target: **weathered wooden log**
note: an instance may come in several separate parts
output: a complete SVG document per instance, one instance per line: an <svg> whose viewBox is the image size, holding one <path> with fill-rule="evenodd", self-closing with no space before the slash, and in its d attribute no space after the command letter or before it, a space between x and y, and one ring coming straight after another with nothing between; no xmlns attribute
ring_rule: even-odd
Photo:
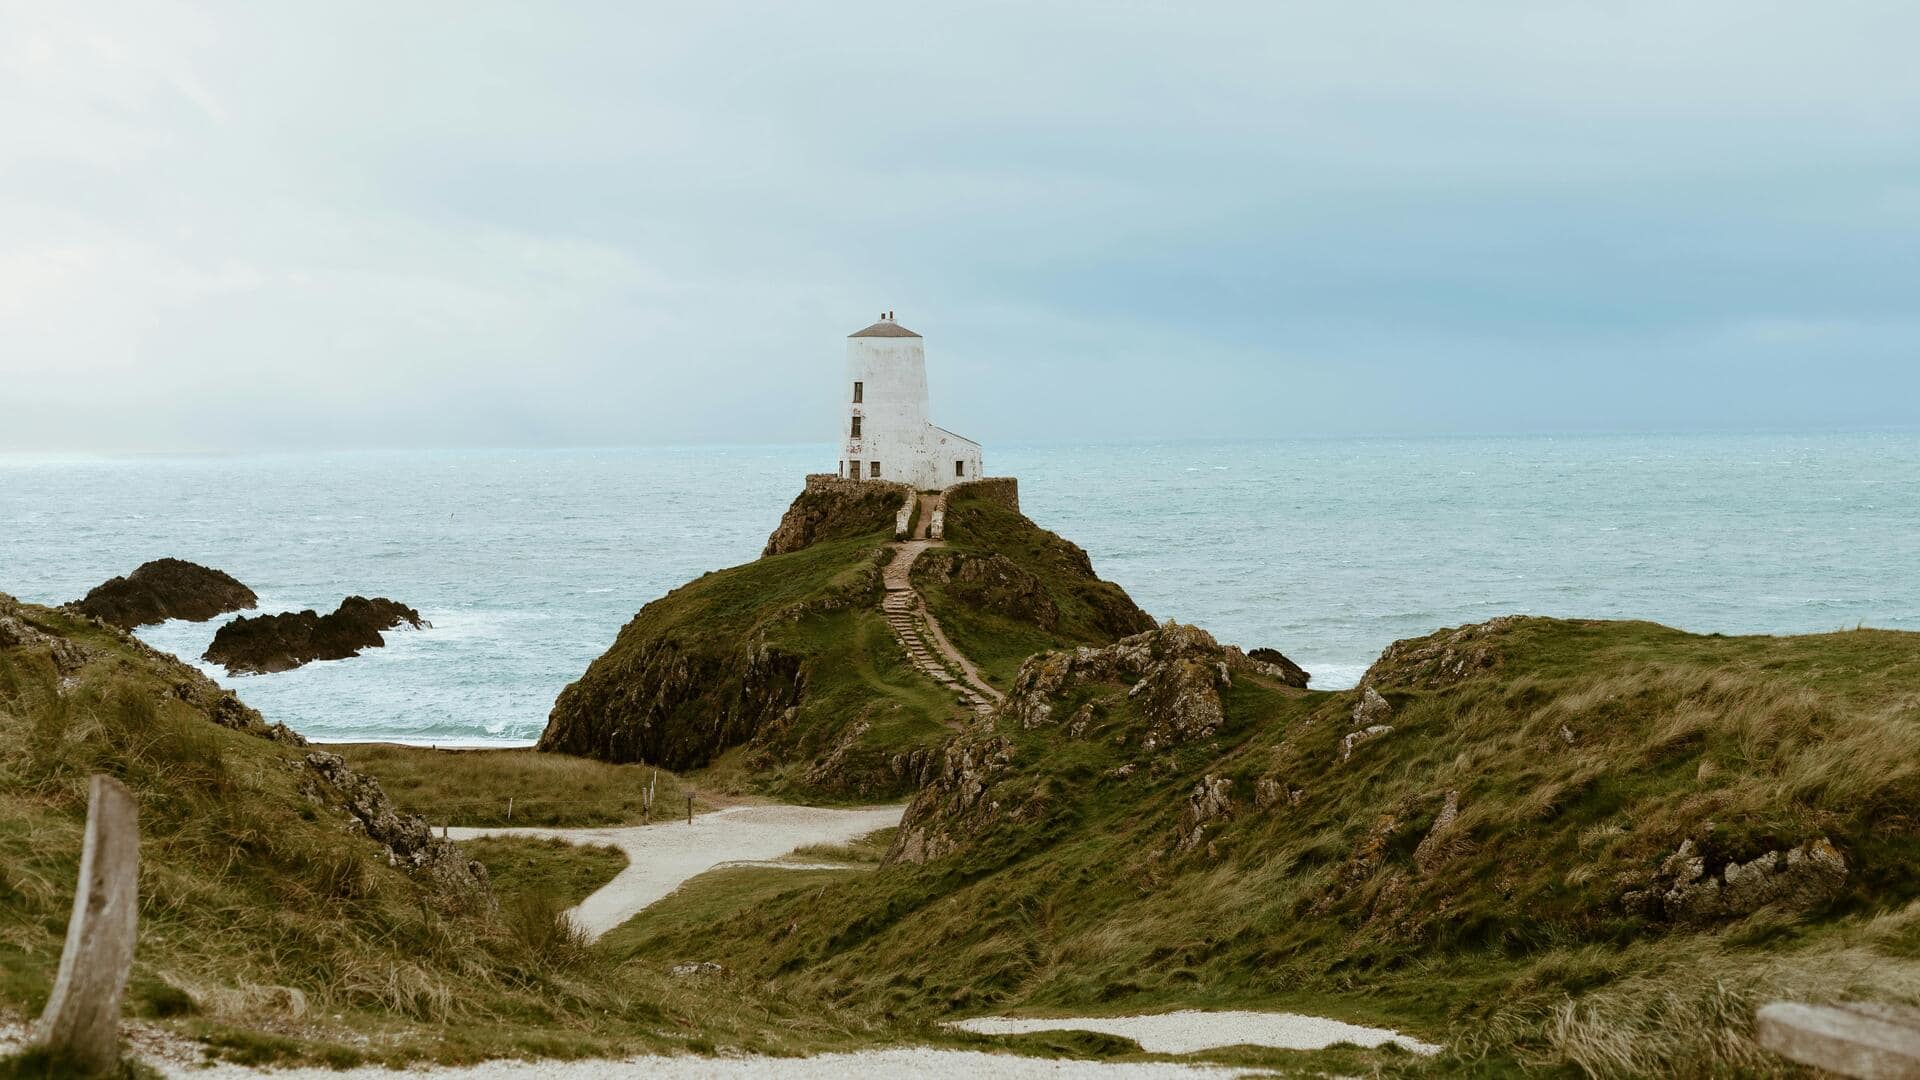
<svg viewBox="0 0 1920 1080"><path fill-rule="evenodd" d="M1763 1006L1756 1012L1756 1039L1762 1046L1794 1061L1860 1080L1920 1080L1920 1009L1876 1003L1848 1003L1829 1007L1791 1002L1775 1002Z"/></svg>
<svg viewBox="0 0 1920 1080"><path fill-rule="evenodd" d="M119 1059L118 1030L122 1001L134 954L137 930L139 854L137 808L132 795L122 783L106 775L93 775L90 784L90 801L75 898L54 990L34 1030L33 1041L69 1067L87 1073L104 1074L116 1069Z"/></svg>

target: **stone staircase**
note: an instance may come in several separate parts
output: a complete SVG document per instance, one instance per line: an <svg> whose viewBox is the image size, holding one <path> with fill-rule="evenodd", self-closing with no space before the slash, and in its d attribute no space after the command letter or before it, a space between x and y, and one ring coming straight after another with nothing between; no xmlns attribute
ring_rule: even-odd
<svg viewBox="0 0 1920 1080"><path fill-rule="evenodd" d="M911 567L922 552L936 543L922 538L894 544L895 556L884 572L885 595L882 605L883 613L916 670L954 694L958 700L978 713L987 713L1004 696L985 682L975 668L948 643L911 583Z"/></svg>

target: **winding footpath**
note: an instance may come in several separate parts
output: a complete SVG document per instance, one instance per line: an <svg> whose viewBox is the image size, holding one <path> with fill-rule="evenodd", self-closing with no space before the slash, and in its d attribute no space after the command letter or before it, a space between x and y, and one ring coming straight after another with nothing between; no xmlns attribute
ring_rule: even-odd
<svg viewBox="0 0 1920 1080"><path fill-rule="evenodd" d="M978 713L989 713L1005 694L990 685L975 665L950 642L912 583L911 570L918 559L927 549L945 544L928 536L933 503L929 497L922 497L914 538L890 544L895 554L883 574L885 593L881 608L892 630L918 672L955 693L959 700Z"/></svg>
<svg viewBox="0 0 1920 1080"><path fill-rule="evenodd" d="M846 810L787 805L753 805L725 809L696 816L691 824L682 819L649 825L590 828L451 828L446 835L457 841L493 837L556 838L578 845L614 847L628 858L628 867L568 913L590 939L597 939L680 887L689 879L717 867L742 864L775 866L799 870L822 868L820 864L772 862L808 845L845 843L900 822L905 806L887 806Z"/></svg>

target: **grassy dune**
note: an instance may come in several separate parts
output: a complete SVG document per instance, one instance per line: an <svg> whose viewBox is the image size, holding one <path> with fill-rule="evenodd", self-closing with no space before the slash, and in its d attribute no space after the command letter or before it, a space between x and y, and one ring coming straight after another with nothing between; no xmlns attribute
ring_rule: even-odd
<svg viewBox="0 0 1920 1080"><path fill-rule="evenodd" d="M638 823L643 819L645 792L650 783L655 785L655 816L671 817L685 812L685 793L696 793L696 810L710 809L710 803L698 795L698 787L665 770L639 765L615 765L590 759L524 749L445 750L385 743L330 745L355 768L375 776L398 806L426 817L432 824L461 827L538 826L586 827Z"/></svg>
<svg viewBox="0 0 1920 1080"><path fill-rule="evenodd" d="M500 910L458 906L387 862L384 849L349 828L344 812L307 796L302 750L220 726L174 691L181 674L117 634L48 609L0 601L0 612L36 635L27 645L0 646L0 868L0 1013L36 1015L51 990L74 888L89 773L106 772L125 781L139 800L142 834L141 935L127 1011L205 1040L210 1053L243 1061L464 1061L500 1054L561 1056L734 1048L781 1054L861 1045L891 1030L869 1013L763 994L759 983L698 984L672 978L658 965L619 963L607 951L580 947L551 917L609 867L603 853L486 850L503 875ZM88 654L78 668L61 672L40 635ZM512 758L481 756L513 777L526 767Z"/></svg>
<svg viewBox="0 0 1920 1080"><path fill-rule="evenodd" d="M1081 736L1000 722L1015 763L981 795L1009 810L955 857L805 889L747 880L732 908L719 890L699 896L703 918L661 929L654 946L701 952L794 993L815 993L921 1016L1003 1009L1128 1011L1176 1006L1292 1008L1400 1027L1452 1047L1439 1062L1395 1062L1395 1072L1578 1068L1606 1076L1734 1072L1774 1067L1748 1037L1752 1005L1770 995L1917 1000L1920 978L1920 635L1867 631L1794 638L1703 638L1648 624L1530 620L1491 637L1492 665L1442 687L1412 688L1381 672L1394 730L1339 759L1358 694L1290 692L1243 678L1225 696L1227 723L1215 738L1169 751L1142 752L1139 716L1122 685L1081 690L1058 714L1097 696L1110 704L1104 721ZM1695 839L1714 867L1820 838L1831 839L1850 866L1844 887L1808 910L1769 908L1696 925L1635 912L1622 896L1650 878L1683 840ZM1203 777L1231 780L1232 814L1208 825L1205 845L1176 849L1189 796ZM1459 818L1435 847L1421 851L1449 792L1458 792ZM1263 780L1281 797L1255 803Z"/></svg>

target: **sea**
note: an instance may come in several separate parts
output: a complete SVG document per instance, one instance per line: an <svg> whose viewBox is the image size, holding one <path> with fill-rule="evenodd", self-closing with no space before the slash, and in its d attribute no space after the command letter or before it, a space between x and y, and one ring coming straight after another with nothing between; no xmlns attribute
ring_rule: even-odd
<svg viewBox="0 0 1920 1080"><path fill-rule="evenodd" d="M1119 583L1153 616L1204 626L1225 643L1277 648L1312 672L1315 687L1348 688L1391 641L1510 613L1651 620L1701 633L1792 634L1866 626L1920 630L1920 432L1311 439L989 446L988 474L1018 476L1025 513L1087 549L1099 574ZM256 589L263 611L330 610L346 595L387 596L420 609L432 629L389 633L388 647L279 674L233 677L208 664L200 668L268 716L320 741L389 740L440 745L521 745L538 738L556 694L584 670L642 605L702 573L754 559L807 473L832 469L833 449L825 445L608 449L379 451L180 456L0 456L0 590L34 603L63 603L153 557L176 556L225 570ZM147 642L197 664L219 621L142 628Z"/></svg>

